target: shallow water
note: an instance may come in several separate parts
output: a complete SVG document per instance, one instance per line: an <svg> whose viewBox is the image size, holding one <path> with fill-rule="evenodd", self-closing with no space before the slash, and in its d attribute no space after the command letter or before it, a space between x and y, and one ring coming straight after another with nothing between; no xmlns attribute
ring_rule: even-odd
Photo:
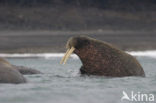
<svg viewBox="0 0 156 103"><path fill-rule="evenodd" d="M36 58L38 57L31 58L33 57L23 57L25 58L20 57L16 58L17 57L7 58L12 64L19 65L19 64L25 66L35 68L43 72L45 74L31 75L25 75L29 83L16 85L14 84L0 84L0 103L136 103L138 102L125 100L121 101L121 96L122 98L124 90L130 97L132 91L137 94L142 94L143 93L156 95L156 59L154 56L144 55L135 55L143 67L146 74L146 78L136 77L113 78L100 77L94 76L80 76L79 71L81 64L78 58L74 56L68 60L66 65L60 65L59 63L61 59L62 54L61 56L57 56L43 57ZM156 99L154 102L148 102L146 101L137 103L156 103Z"/></svg>

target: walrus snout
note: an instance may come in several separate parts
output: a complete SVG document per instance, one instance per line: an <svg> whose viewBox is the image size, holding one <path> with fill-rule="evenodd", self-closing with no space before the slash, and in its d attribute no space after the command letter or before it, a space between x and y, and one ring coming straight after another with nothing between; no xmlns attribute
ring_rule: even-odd
<svg viewBox="0 0 156 103"><path fill-rule="evenodd" d="M88 37L83 36L80 36L76 37L71 37L68 41L66 45L67 50L65 54L60 63L63 64L65 64L68 59L72 53L76 50L78 50L82 48L88 44L89 44L89 42L87 38Z"/></svg>
<svg viewBox="0 0 156 103"><path fill-rule="evenodd" d="M69 49L68 48L65 54L60 63L63 64L65 64L70 55L72 54L75 49L76 48L72 47Z"/></svg>

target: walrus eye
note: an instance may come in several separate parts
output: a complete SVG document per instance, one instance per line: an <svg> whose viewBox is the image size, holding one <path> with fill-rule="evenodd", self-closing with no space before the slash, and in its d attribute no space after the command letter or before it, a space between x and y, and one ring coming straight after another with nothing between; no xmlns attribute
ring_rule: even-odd
<svg viewBox="0 0 156 103"><path fill-rule="evenodd" d="M60 63L61 64L65 64L70 55L72 54L75 49L76 48L72 47L71 48L67 50L65 54Z"/></svg>

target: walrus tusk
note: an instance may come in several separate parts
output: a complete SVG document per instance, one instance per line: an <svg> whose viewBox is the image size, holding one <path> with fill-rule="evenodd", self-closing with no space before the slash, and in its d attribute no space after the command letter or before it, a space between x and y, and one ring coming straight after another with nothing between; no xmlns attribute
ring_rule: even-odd
<svg viewBox="0 0 156 103"><path fill-rule="evenodd" d="M64 60L65 60L66 56L68 53L70 49L67 49L66 53L65 54L60 63L61 64L63 64Z"/></svg>
<svg viewBox="0 0 156 103"><path fill-rule="evenodd" d="M71 47L71 49L68 49L66 53L63 58L62 57L61 64L63 63L64 65L71 54L72 54L75 49L74 47Z"/></svg>
<svg viewBox="0 0 156 103"><path fill-rule="evenodd" d="M71 48L67 54L64 60L64 65L71 54L72 54L75 49L76 48L72 47Z"/></svg>

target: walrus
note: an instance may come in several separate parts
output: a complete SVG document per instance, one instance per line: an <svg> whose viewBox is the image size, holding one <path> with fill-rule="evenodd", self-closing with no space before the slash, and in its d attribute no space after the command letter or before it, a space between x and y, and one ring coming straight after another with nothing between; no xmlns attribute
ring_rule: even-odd
<svg viewBox="0 0 156 103"><path fill-rule="evenodd" d="M71 37L68 41L66 45L67 51L61 61L61 64L65 64L70 55L74 52L76 54L77 54L80 59L82 63L82 67L80 68L80 72L81 74L92 75L102 76L113 77L135 76L140 76L145 77L145 75L144 71L142 67L136 59L136 58L125 52L110 44L106 42L94 39L90 37L84 36L78 36L76 37Z"/></svg>
<svg viewBox="0 0 156 103"><path fill-rule="evenodd" d="M27 67L21 66L12 65L14 68L18 70L21 74L26 75L38 74L42 74L42 72L38 71L38 70Z"/></svg>
<svg viewBox="0 0 156 103"><path fill-rule="evenodd" d="M15 68L11 65L9 64L11 63L9 63L5 60L1 58L0 59L0 83L16 83L14 84L22 83L26 83L26 79L24 77L18 70L14 69Z"/></svg>
<svg viewBox="0 0 156 103"><path fill-rule="evenodd" d="M22 66L18 66L11 64L6 60L4 58L0 58L0 63L2 61L10 65L15 69L19 71L21 74L26 75L37 74L41 74L41 72L37 70L27 67Z"/></svg>

